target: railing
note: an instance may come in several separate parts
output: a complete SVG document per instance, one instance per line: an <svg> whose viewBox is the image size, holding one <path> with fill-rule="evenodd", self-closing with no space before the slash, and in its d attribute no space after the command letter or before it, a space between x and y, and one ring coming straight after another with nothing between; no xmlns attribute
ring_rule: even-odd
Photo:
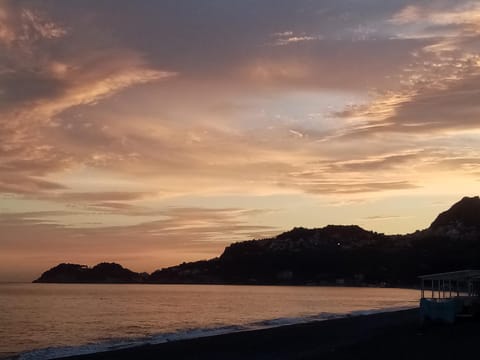
<svg viewBox="0 0 480 360"><path fill-rule="evenodd" d="M478 280L474 281L470 280L456 280L434 279L421 279L421 298L438 299L448 299L456 297L471 297L480 296L480 283Z"/></svg>

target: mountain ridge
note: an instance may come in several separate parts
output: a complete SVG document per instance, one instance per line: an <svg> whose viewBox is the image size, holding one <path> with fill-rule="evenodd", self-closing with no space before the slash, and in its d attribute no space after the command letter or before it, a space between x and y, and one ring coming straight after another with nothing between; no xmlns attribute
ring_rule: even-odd
<svg viewBox="0 0 480 360"><path fill-rule="evenodd" d="M366 230L357 225L332 225L312 229L297 227L271 238L231 243L217 258L181 264L157 270L150 274L138 274L117 264L103 263L103 269L98 265L92 268L74 264L62 264L43 273L35 282L85 282L144 283L261 284L380 285L402 286L415 283L418 275L426 273L449 271L470 267L480 267L480 197L465 197L448 209L438 215L429 228L404 235L388 235Z"/></svg>
<svg viewBox="0 0 480 360"><path fill-rule="evenodd" d="M453 205L447 210L439 214L432 224L430 225L430 229L435 229L444 226L451 226L480 227L480 199L478 195L473 197L465 197Z"/></svg>

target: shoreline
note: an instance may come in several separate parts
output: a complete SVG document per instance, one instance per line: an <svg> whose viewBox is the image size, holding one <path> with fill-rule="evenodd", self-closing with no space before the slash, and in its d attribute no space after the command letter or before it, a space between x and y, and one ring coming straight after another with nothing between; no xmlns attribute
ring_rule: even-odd
<svg viewBox="0 0 480 360"><path fill-rule="evenodd" d="M362 315L352 315L345 317L257 329L251 329L184 339L179 339L156 344L143 344L130 347L93 353L55 358L62 360L157 359L229 359L233 360L248 359L268 360L319 359L345 360L358 359L372 360L397 359L450 359L470 356L478 354L478 340L480 336L480 322L475 319L461 319L452 325L441 325L419 326L419 308L408 309ZM26 357L26 359L34 359L37 357Z"/></svg>
<svg viewBox="0 0 480 360"><path fill-rule="evenodd" d="M266 329L288 325L296 325L347 317L355 317L374 313L397 311L418 306L418 292L409 290L369 289L342 287L341 291L331 287L294 287L274 286L270 289L258 289L250 286L242 287L223 285L207 289L202 284L198 289L180 285L180 290L173 285L163 285L148 290L135 284L123 286L92 284L95 289L83 285L26 284L10 291L4 286L5 294L11 293L21 301L27 301L36 312L17 312L14 301L7 302L6 320L13 324L12 331L5 332L0 342L1 351L0 358L35 360L61 358L84 355L176 341L225 334ZM21 314L25 314L25 321L20 323ZM20 334L16 329L23 329Z"/></svg>
<svg viewBox="0 0 480 360"><path fill-rule="evenodd" d="M174 341L152 345L148 344L123 349L59 358L65 360L148 359L164 358L169 359L299 359L334 358L350 347L364 343L389 331L401 329L406 332L416 334L419 327L419 315L418 308L345 317L340 318L251 330L247 330L229 333Z"/></svg>
<svg viewBox="0 0 480 360"><path fill-rule="evenodd" d="M306 323L259 330L254 330L172 342L155 345L146 345L120 350L63 358L61 360L158 359L196 359L200 360L223 359L237 360L246 359L272 360L315 359L349 360L356 359L374 360L449 359L478 355L478 340L480 336L480 323L474 319L461 320L452 325L435 325L427 327L419 327L419 308L414 309Z"/></svg>
<svg viewBox="0 0 480 360"><path fill-rule="evenodd" d="M256 321L251 323L226 325L215 327L198 328L161 333L144 338L135 338L120 340L113 339L110 341L94 343L87 343L83 345L71 346L49 347L34 349L19 353L7 355L6 359L22 359L26 360L35 359L63 359L94 355L98 353L107 353L116 350L124 350L140 348L146 346L154 346L181 341L187 341L215 337L240 333L252 333L263 330L267 331L273 329L283 327L297 326L322 322L329 322L333 320L344 319L403 311L413 310L417 307L411 306L402 306L378 309L357 310L345 313L320 313L316 315L312 315L296 317L283 317ZM5 358L0 356L0 360Z"/></svg>
<svg viewBox="0 0 480 360"><path fill-rule="evenodd" d="M145 285L149 286L154 285L190 286L233 286L270 287L317 287L340 288L361 288L384 289L395 289L416 290L420 290L420 285L400 285L396 286L390 285L382 286L374 284L342 284L330 283L324 284L302 283L293 283L289 284L285 283L215 283L212 282L208 283L196 283L192 282L187 283L175 282L170 283L140 282L137 283L133 282L44 282L34 281L28 282L0 282L0 284L34 284L47 285L51 284L56 285L121 285L119 286L128 285Z"/></svg>

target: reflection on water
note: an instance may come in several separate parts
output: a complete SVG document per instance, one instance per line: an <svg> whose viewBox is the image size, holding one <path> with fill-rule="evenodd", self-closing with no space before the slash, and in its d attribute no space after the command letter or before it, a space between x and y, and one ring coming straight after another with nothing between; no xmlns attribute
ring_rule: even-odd
<svg viewBox="0 0 480 360"><path fill-rule="evenodd" d="M257 323L270 319L307 317L321 313L348 313L354 311L395 307L416 306L419 296L417 291L401 289L318 287L232 286L182 285L106 285L0 284L0 357L11 354L39 348L70 346L124 339L148 337L156 334L197 329Z"/></svg>

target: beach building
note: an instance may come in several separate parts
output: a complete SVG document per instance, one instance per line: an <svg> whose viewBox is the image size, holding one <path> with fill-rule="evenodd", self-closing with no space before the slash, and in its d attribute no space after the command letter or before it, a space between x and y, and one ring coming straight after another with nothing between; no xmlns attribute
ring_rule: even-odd
<svg viewBox="0 0 480 360"><path fill-rule="evenodd" d="M480 270L463 270L459 271L432 274L419 276L421 283L421 294L420 307L421 321L437 321L449 323L453 323L459 317L470 317L480 314Z"/></svg>

